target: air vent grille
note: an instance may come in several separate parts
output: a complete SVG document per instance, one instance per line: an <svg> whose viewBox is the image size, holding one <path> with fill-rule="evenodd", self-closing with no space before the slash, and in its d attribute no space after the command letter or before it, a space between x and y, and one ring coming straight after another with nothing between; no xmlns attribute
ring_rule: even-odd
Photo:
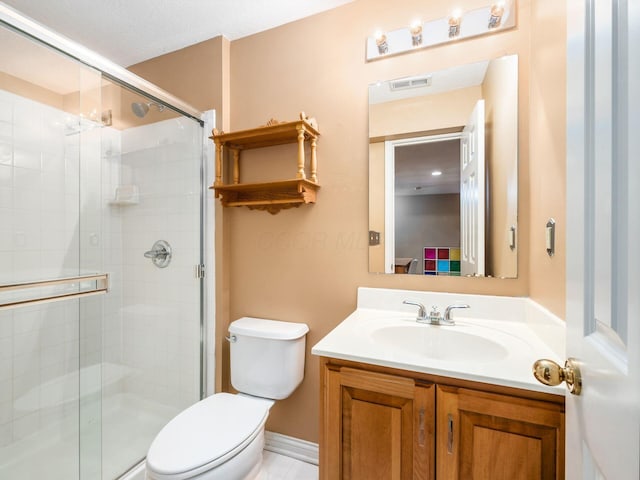
<svg viewBox="0 0 640 480"><path fill-rule="evenodd" d="M393 91L431 86L432 80L432 76L425 76L427 77L422 77L402 79L396 80L390 82L390 87L391 91Z"/></svg>

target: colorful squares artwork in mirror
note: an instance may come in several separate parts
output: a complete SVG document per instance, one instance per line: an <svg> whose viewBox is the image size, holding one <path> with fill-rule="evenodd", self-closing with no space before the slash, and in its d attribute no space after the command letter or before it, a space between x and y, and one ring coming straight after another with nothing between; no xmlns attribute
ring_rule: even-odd
<svg viewBox="0 0 640 480"><path fill-rule="evenodd" d="M423 248L424 254L424 275L435 275L460 276L460 247L434 247L428 246Z"/></svg>

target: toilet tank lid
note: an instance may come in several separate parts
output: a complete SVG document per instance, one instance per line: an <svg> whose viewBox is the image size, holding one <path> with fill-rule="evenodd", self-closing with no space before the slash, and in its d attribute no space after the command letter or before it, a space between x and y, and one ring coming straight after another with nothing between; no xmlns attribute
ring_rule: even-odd
<svg viewBox="0 0 640 480"><path fill-rule="evenodd" d="M309 331L309 327L303 323L288 322L250 317L243 317L231 323L228 330L232 334L269 339L290 340L298 339L302 337Z"/></svg>

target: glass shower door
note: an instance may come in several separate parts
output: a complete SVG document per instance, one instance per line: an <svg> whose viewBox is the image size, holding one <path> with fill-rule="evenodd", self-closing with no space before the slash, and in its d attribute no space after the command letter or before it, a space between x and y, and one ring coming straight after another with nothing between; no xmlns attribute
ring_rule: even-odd
<svg viewBox="0 0 640 480"><path fill-rule="evenodd" d="M0 260L0 479L92 480L117 478L143 459L153 438L172 417L200 399L202 389L203 327L202 272L203 126L193 115L183 113L117 81L81 63L7 27L0 21Z"/></svg>
<svg viewBox="0 0 640 480"><path fill-rule="evenodd" d="M0 55L0 478L68 480L100 478L101 466L101 375L102 311L109 278L103 273L102 226L100 211L100 178L101 74L8 29L0 26L0 41L5 52L20 52L15 56Z"/></svg>

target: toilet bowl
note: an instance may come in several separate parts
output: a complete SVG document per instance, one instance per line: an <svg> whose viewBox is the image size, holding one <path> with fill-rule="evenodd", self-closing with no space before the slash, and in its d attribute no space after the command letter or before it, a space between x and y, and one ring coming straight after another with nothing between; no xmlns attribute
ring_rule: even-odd
<svg viewBox="0 0 640 480"><path fill-rule="evenodd" d="M196 403L173 418L157 435L148 451L146 462L146 479L151 480L253 480L259 475L264 443L264 427L271 407L277 399L287 398L303 380L305 339L308 327L303 324L244 317L231 324L229 328L231 347L231 379L233 387L242 392L237 394L218 393Z"/></svg>

